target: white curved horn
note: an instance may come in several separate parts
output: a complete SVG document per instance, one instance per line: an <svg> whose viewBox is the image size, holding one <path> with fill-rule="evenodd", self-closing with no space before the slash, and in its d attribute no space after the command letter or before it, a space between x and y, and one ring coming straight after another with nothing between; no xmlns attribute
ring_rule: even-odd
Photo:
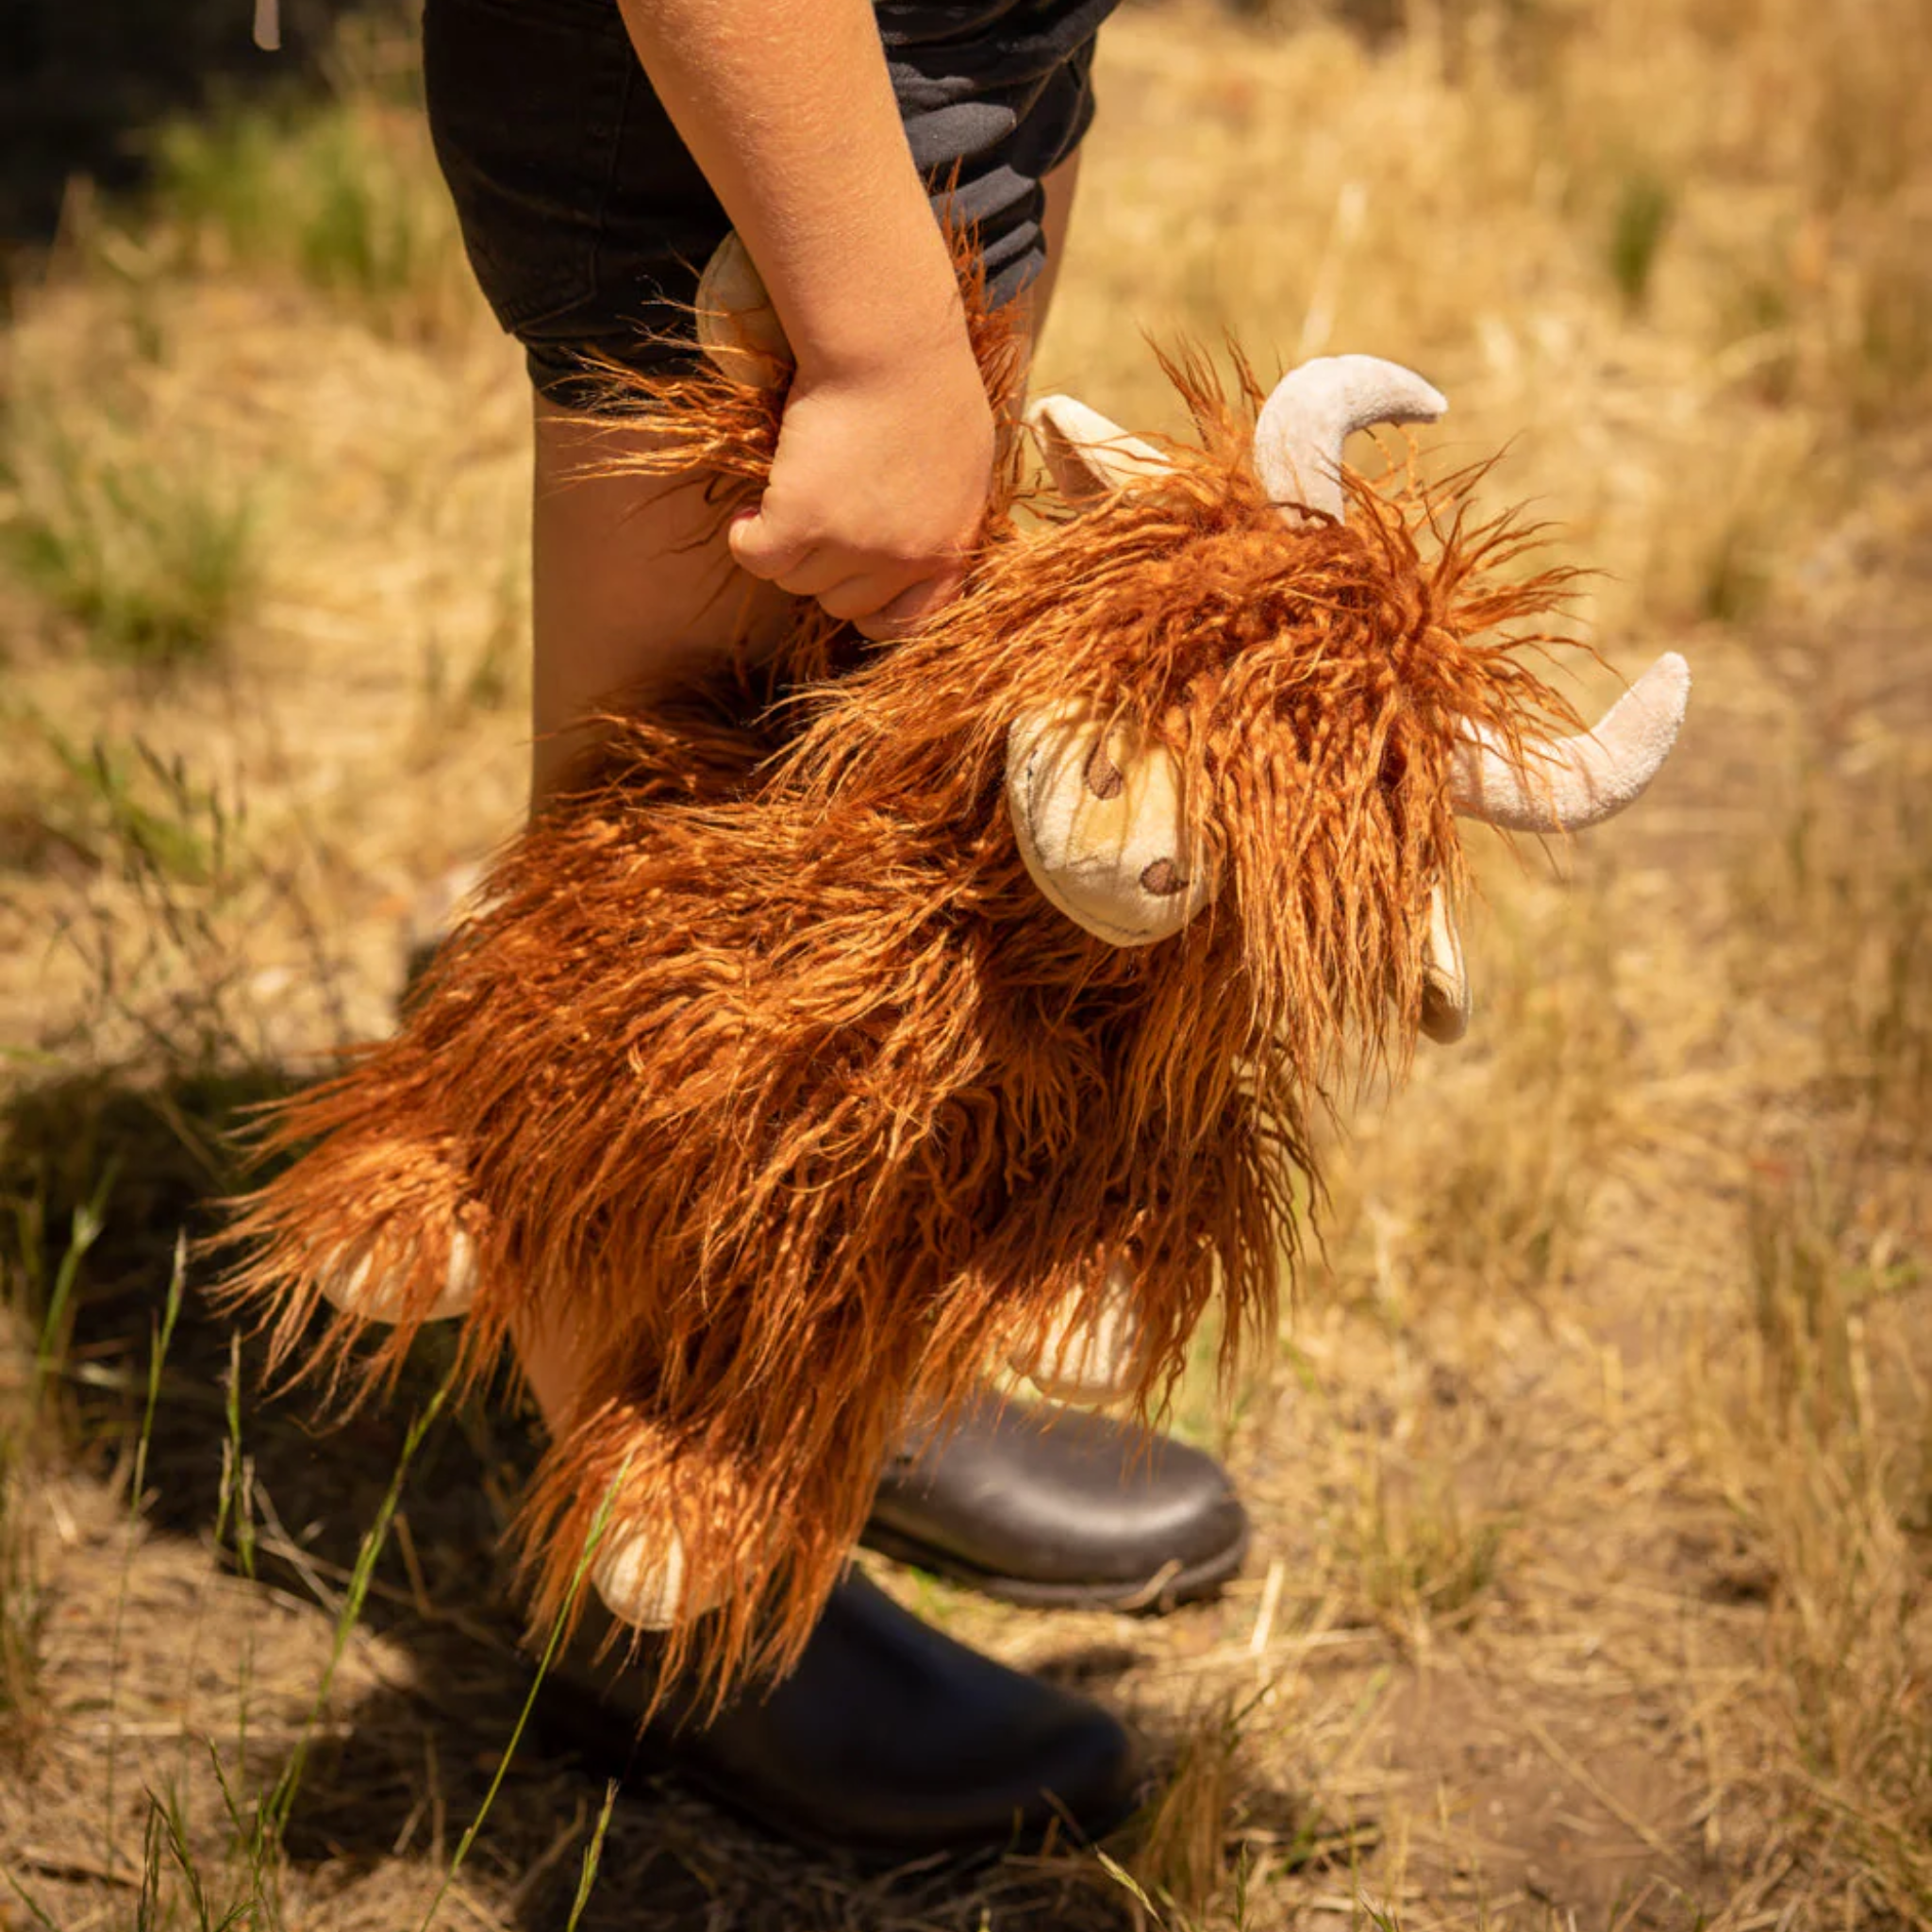
<svg viewBox="0 0 1932 1932"><path fill-rule="evenodd" d="M1691 689L1689 663L1676 652L1660 657L1590 732L1557 740L1525 741L1524 765L1516 765L1491 732L1480 730L1459 746L1450 776L1450 799L1456 811L1508 830L1543 833L1584 830L1609 818L1638 798L1656 775L1676 741Z"/></svg>
<svg viewBox="0 0 1932 1932"><path fill-rule="evenodd" d="M1254 439L1255 468L1271 497L1298 522L1297 507L1340 520L1344 512L1341 475L1343 445L1351 434L1375 425L1436 421L1447 410L1446 399L1425 380L1402 366L1374 357L1350 355L1310 359L1282 377L1257 417Z"/></svg>
<svg viewBox="0 0 1932 1932"><path fill-rule="evenodd" d="M1048 469L1059 490L1071 502L1083 503L1141 481L1156 479L1173 467L1156 447L1130 434L1097 410L1069 395L1052 394L1035 399L1026 408L1024 420L1036 436Z"/></svg>

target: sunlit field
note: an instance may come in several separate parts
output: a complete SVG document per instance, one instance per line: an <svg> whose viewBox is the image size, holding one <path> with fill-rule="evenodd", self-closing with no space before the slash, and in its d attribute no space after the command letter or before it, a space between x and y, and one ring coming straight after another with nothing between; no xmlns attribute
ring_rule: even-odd
<svg viewBox="0 0 1932 1932"><path fill-rule="evenodd" d="M448 911L448 879L516 826L526 760L527 386L470 282L424 131L407 21L350 20L310 85L142 131L144 189L70 192L52 249L21 259L0 370L0 1927L611 1928L633 1932L1430 1926L1809 1928L1932 1924L1932 0L1475 0L1327 13L1135 5L1105 32L1080 208L1037 376L1146 430L1183 428L1153 344L1238 345L1266 379L1303 355L1361 349L1415 365L1452 399L1419 458L1439 473L1491 458L1480 504L1525 507L1579 582L1567 689L1587 710L1666 647L1690 657L1697 683L1680 752L1641 808L1572 847L1473 834L1472 1033L1344 1110L1322 1225L1272 1354L1177 1391L1172 1424L1229 1459L1257 1521L1248 1572L1219 1599L1163 1621L1008 1610L879 1562L885 1585L955 1635L1108 1701L1145 1742L1145 1809L1106 1847L888 1874L775 1844L670 1782L608 1789L522 1715L531 1678L498 1544L534 1451L513 1402L436 1407L447 1356L427 1345L391 1403L325 1433L208 1308L204 1252L246 1110L390 1026L407 961Z"/></svg>

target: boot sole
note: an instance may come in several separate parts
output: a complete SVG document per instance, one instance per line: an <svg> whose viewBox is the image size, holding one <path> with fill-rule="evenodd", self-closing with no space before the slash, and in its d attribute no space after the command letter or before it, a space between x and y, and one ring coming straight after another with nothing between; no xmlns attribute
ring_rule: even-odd
<svg viewBox="0 0 1932 1932"><path fill-rule="evenodd" d="M884 1526L866 1525L860 1541L868 1548L892 1560L973 1589L991 1598L1027 1607L1102 1610L1156 1616L1213 1594L1240 1570L1250 1541L1247 1528L1228 1546L1189 1566L1161 1570L1141 1580L1057 1582L1005 1576L979 1569L948 1553Z"/></svg>
<svg viewBox="0 0 1932 1932"><path fill-rule="evenodd" d="M1116 1812L1089 1824L1086 1835L1063 1822L1020 1826L997 1837L987 1833L961 1840L939 1840L924 1846L873 1842L858 1834L844 1836L803 1823L778 1808L748 1801L741 1790L681 1751L676 1743L646 1733L640 1737L623 1782L635 1792L638 1780L661 1781L681 1787L762 1834L808 1853L844 1860L873 1875L936 1864L960 1871L996 1863L1006 1857L1037 1857L1051 1840L1065 1848L1095 1843L1110 1835L1136 1813L1136 1800L1124 1799Z"/></svg>

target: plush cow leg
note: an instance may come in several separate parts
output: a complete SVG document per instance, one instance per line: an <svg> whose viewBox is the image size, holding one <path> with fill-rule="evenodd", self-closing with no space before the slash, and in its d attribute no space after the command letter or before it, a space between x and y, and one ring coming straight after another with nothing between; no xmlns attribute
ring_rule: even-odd
<svg viewBox="0 0 1932 1932"><path fill-rule="evenodd" d="M394 1043L374 1054L355 1081L314 1090L292 1108L278 1132L312 1144L273 1178L237 1220L235 1239L255 1248L225 1287L238 1306L271 1291L284 1297L275 1350L294 1347L318 1298L355 1321L404 1327L463 1314L475 1297L487 1217L468 1194L468 1178L441 1124L441 1093L418 1057Z"/></svg>
<svg viewBox="0 0 1932 1932"><path fill-rule="evenodd" d="M658 1424L624 1400L591 1403L566 1436L555 1444L532 1493L532 1549L541 1556L539 1615L555 1612L584 1549L596 1537L586 1580L620 1624L641 1631L665 1631L719 1606L730 1592L730 1574L699 1583L673 1501L715 1514L725 1507L734 1486L677 1452Z"/></svg>
<svg viewBox="0 0 1932 1932"><path fill-rule="evenodd" d="M724 1480L708 1486L639 1395L658 1381L647 1342L607 1332L588 1334L562 1310L527 1308L516 1324L515 1341L525 1377L552 1440L532 1489L523 1531L536 1573L538 1617L555 1615L591 1537L598 1538L586 1580L617 1623L641 1631L667 1630L722 1601L723 1589L699 1594L671 1498L720 1505L728 1501L733 1487Z"/></svg>
<svg viewBox="0 0 1932 1932"><path fill-rule="evenodd" d="M420 1106L411 1108L401 1094L378 1095L370 1120L325 1143L286 1178L330 1199L329 1224L342 1232L331 1246L325 1239L306 1270L325 1300L344 1313L378 1324L440 1320L465 1314L477 1291L477 1209L467 1203L465 1174L451 1157L447 1138Z"/></svg>
<svg viewBox="0 0 1932 1932"><path fill-rule="evenodd" d="M1070 1294L1050 1323L1037 1349L1009 1364L1052 1398L1079 1406L1101 1407L1124 1399L1139 1383L1142 1367L1142 1334L1134 1297L1135 1276L1126 1257L1117 1255L1108 1264L1099 1291Z"/></svg>

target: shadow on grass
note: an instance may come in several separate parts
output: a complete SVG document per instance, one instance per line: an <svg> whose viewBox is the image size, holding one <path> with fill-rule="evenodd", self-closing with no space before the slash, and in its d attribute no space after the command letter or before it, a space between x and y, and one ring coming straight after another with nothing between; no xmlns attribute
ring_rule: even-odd
<svg viewBox="0 0 1932 1932"><path fill-rule="evenodd" d="M313 1742L283 1843L291 1861L353 1874L406 1854L445 1857L483 1803L531 1683L501 1545L508 1518L539 1449L531 1428L507 1405L456 1407L427 1431L402 1483L397 1517L358 1621L407 1654L408 1672L338 1701L341 1724ZM235 1141L253 1108L288 1091L274 1072L249 1071L144 1082L108 1074L60 1078L16 1090L0 1102L0 1212L18 1231L16 1267L30 1324L68 1254L75 1216L100 1203L100 1229L80 1257L58 1344L58 1442L69 1460L104 1472L141 1432L149 1370L178 1236L205 1244L221 1226L221 1202L243 1183ZM890 1875L779 1844L665 1777L628 1778L604 1840L600 1879L580 1925L683 1932L725 1922L741 1932L923 1925L967 1928L1017 1914L1074 1932L1118 1932L1135 1921L1129 1895L1091 1858L1005 1858L964 1867L938 1860ZM242 1343L241 1441L256 1475L254 1577L332 1624L362 1542L403 1458L410 1419L426 1405L448 1365L449 1338L430 1332L391 1401L324 1428L308 1393L262 1391L258 1350ZM622 1737L569 1733L568 1703L540 1709L494 1801L478 1857L518 1877L511 1923L534 1932L567 1920L582 1857ZM214 1263L197 1258L166 1359L146 1453L146 1531L206 1548L221 1509L233 1330L202 1291ZM1106 1700L1138 1656L1129 1644L1071 1643L1040 1673ZM1148 1761L1158 1774L1183 1751L1156 1720L1143 1727ZM1249 1819L1295 1815L1287 1794L1243 1791ZM272 1785L281 1760L251 1746L251 1776Z"/></svg>

